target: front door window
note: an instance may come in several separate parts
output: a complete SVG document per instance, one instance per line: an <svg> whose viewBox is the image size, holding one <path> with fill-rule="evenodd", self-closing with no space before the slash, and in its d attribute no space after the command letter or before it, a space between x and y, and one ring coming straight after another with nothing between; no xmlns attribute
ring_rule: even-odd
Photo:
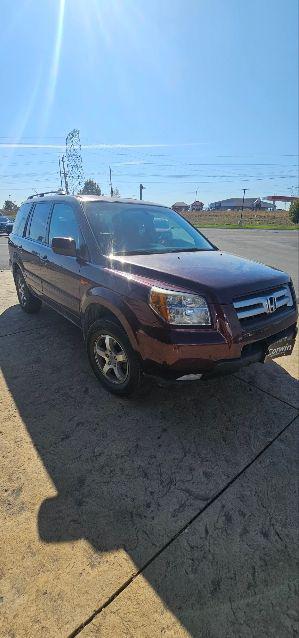
<svg viewBox="0 0 299 638"><path fill-rule="evenodd" d="M50 223L49 236L49 244L51 247L52 239L55 237L66 237L74 239L76 243L76 247L79 248L79 230L77 222L73 208L69 204L62 202L54 205Z"/></svg>

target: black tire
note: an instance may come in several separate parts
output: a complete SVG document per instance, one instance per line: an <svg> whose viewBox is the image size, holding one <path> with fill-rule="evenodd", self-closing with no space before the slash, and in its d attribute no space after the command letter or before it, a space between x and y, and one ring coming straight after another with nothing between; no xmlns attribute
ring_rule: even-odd
<svg viewBox="0 0 299 638"><path fill-rule="evenodd" d="M18 299L21 307L24 312L31 314L39 312L42 304L41 300L32 294L28 287L26 283L23 274L18 268L14 276Z"/></svg>
<svg viewBox="0 0 299 638"><path fill-rule="evenodd" d="M138 392L140 388L142 380L142 372L139 359L132 347L125 331L112 321L111 320L98 320L92 324L88 331L86 339L86 343L89 360L94 373L105 389L114 394L120 396L129 396ZM111 357L114 357L115 367L108 365L114 362L108 358L108 351L104 344L106 344L106 337L111 337ZM105 358L97 353L106 351ZM120 363L116 361L117 357L124 360ZM106 375L102 369L107 365ZM116 376L115 368L120 377Z"/></svg>

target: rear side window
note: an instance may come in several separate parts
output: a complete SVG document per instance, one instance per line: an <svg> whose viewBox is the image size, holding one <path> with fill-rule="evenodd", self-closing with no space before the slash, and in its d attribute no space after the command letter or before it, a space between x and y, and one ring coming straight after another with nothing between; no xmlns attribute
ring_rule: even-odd
<svg viewBox="0 0 299 638"><path fill-rule="evenodd" d="M50 210L52 205L51 202L45 202L43 203L37 203L34 208L33 213L30 224L29 231L27 234L31 239L41 243L46 243L47 223L48 219Z"/></svg>
<svg viewBox="0 0 299 638"><path fill-rule="evenodd" d="M58 203L54 205L52 214L51 219L49 233L49 245L51 246L52 241L53 237L68 237L74 239L76 242L77 247L79 247L79 230L74 211L72 207L68 204L64 203Z"/></svg>
<svg viewBox="0 0 299 638"><path fill-rule="evenodd" d="M13 227L13 233L19 236L23 236L23 234L28 215L32 205L32 203L24 203L20 208L17 214Z"/></svg>

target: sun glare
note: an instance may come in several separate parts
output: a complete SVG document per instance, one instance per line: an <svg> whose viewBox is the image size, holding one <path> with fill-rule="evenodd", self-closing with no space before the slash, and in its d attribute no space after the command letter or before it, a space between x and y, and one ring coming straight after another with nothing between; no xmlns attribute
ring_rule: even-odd
<svg viewBox="0 0 299 638"><path fill-rule="evenodd" d="M66 0L59 0L59 4L55 40L51 65L48 82L44 113L41 129L45 129L47 125L52 106L54 100L59 70L60 59L62 43L64 23L65 7Z"/></svg>

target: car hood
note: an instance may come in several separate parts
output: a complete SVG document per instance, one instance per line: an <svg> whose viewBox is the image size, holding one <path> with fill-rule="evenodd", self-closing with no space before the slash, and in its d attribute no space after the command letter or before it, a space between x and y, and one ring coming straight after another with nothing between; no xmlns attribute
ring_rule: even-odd
<svg viewBox="0 0 299 638"><path fill-rule="evenodd" d="M209 297L223 303L229 302L234 298L248 293L265 290L280 285L289 281L289 276L280 270L243 258L228 253L215 250L216 251L183 252L160 254L126 256L113 259L114 268L118 268L116 262L121 262L121 270L129 273L138 275L161 283L161 285L169 284L173 287L180 286L199 292L207 292Z"/></svg>

